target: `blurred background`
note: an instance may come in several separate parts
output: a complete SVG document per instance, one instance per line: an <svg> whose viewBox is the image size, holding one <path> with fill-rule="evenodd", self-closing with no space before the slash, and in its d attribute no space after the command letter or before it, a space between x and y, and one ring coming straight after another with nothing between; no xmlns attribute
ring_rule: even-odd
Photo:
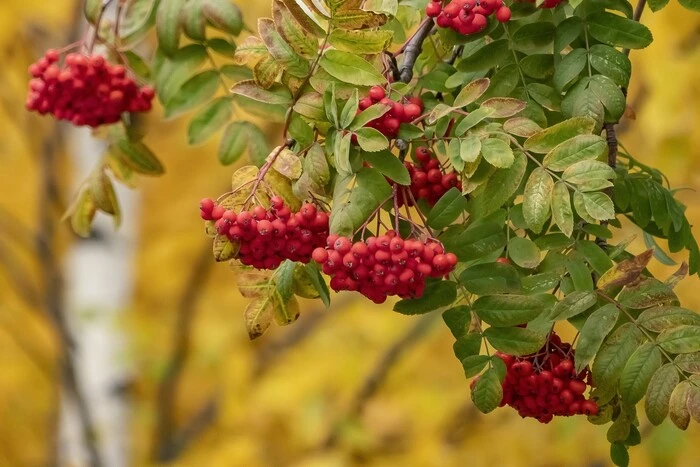
<svg viewBox="0 0 700 467"><path fill-rule="evenodd" d="M0 466L88 465L91 453L83 448L85 434L95 441L105 465L258 466L458 466L609 465L605 427L595 427L580 418L559 419L548 425L521 419L507 407L484 417L473 408L460 364L452 352L453 339L437 314L419 318L403 316L350 295L336 295L330 311L313 302L304 303L300 321L286 328L275 327L258 341L249 342L243 323L245 300L238 295L232 271L213 262L197 209L199 198L217 195L226 188L232 169L221 167L216 160L216 143L196 148L186 147L185 119L163 122L158 107L147 122L147 142L166 164L166 176L140 180L136 191L121 186L118 194L124 210L124 224L115 232L110 219L98 218L94 238L79 241L60 217L87 171L98 163L102 148L86 131L54 126L52 120L24 112L28 66L49 47L60 47L75 20L74 0L1 0L0 5L0 423ZM652 47L630 54L635 67L628 101L633 110L619 128L621 141L634 157L665 172L687 206L691 223L700 223L700 17L674 3L659 13L645 12L643 19L656 36ZM654 429L642 417L643 444L630 450L633 466L700 466L700 428L696 423L684 434L668 423ZM700 310L699 279L693 276L676 288L685 307ZM240 2L248 26L269 13L269 1ZM655 271L666 277L678 267L655 264ZM86 434L79 421L89 416L95 431ZM629 227L619 234L620 239L640 233ZM635 252L645 249L642 240L636 241Z"/></svg>

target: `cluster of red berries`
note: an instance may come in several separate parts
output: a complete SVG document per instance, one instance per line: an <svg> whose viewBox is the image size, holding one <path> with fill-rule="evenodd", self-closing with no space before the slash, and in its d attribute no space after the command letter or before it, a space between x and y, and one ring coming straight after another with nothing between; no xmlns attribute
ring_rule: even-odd
<svg viewBox="0 0 700 467"><path fill-rule="evenodd" d="M276 269L285 259L307 263L311 260L311 255L315 248L325 245L329 232L329 218L327 213L318 211L315 205L310 203L303 204L298 212L293 213L280 196L271 197L271 206L268 210L261 206L256 206L251 210L242 210L237 213L232 210L227 210L210 199L203 199L200 203L200 215L205 220L215 222L215 229L219 235L225 235L230 241L240 243L240 250L238 254L238 260L245 265L252 266L258 269Z"/></svg>
<svg viewBox="0 0 700 467"><path fill-rule="evenodd" d="M596 415L599 409L596 402L585 398L584 394L591 385L591 375L588 368L577 374L574 367L573 352L570 344L564 342L553 332L548 343L537 353L529 356L516 357L498 352L495 354L504 361L507 367L507 373L503 385L503 398L500 406L508 405L516 409L522 417L532 417L543 423L548 423L556 416L570 416L579 414Z"/></svg>
<svg viewBox="0 0 700 467"><path fill-rule="evenodd" d="M484 30L488 24L488 16L493 14L498 21L502 23L508 22L511 17L511 11L508 7L504 5L502 0L453 0L443 7L443 0L433 0L426 6L426 12L427 16L436 18L437 25L442 28L450 28L462 35L467 35L476 34Z"/></svg>
<svg viewBox="0 0 700 467"><path fill-rule="evenodd" d="M409 123L421 116L424 108L422 100L418 97L410 97L401 102L394 101L387 97L385 89L379 86L375 86L369 89L369 95L360 100L359 104L358 113L377 103L392 107L389 111L380 117L367 123L366 126L376 129L386 136L391 139L397 137L401 123Z"/></svg>
<svg viewBox="0 0 700 467"><path fill-rule="evenodd" d="M411 198L402 190L399 197L399 205L413 206L413 200L425 199L430 206L435 205L440 198L450 189L455 187L461 190L462 186L455 172L447 173L442 172L438 159L433 156L430 150L426 147L417 147L414 153L414 157L418 163L417 165L407 161L404 164L408 170L411 178L411 182L410 189L413 196Z"/></svg>
<svg viewBox="0 0 700 467"><path fill-rule="evenodd" d="M557 7L559 4L563 3L564 0L544 0L544 1L540 7L541 8L547 8L545 9L553 8ZM536 3L536 0L514 0L518 2L529 3Z"/></svg>
<svg viewBox="0 0 700 467"><path fill-rule="evenodd" d="M457 257L452 253L446 253L442 244L436 240L423 241L419 239L402 239L395 231L389 230L386 234L353 243L351 239L331 234L326 241L326 248L318 248L313 251L312 258L322 265L323 272L331 276L330 287L336 291L357 291L376 303L383 303L388 296L398 296L402 298L420 298L424 292L426 278L431 277L435 278L443 276L453 270L457 262Z"/></svg>
<svg viewBox="0 0 700 467"><path fill-rule="evenodd" d="M150 110L155 93L151 87L140 87L127 75L124 66L110 64L100 55L87 56L79 54L67 54L62 68L59 63L60 53L55 50L48 50L43 57L29 67L29 72L33 77L29 84L29 93L26 103L27 110L38 112L43 115L48 113L60 120L66 120L77 126L87 125L93 127L118 122L123 112L141 112Z"/></svg>

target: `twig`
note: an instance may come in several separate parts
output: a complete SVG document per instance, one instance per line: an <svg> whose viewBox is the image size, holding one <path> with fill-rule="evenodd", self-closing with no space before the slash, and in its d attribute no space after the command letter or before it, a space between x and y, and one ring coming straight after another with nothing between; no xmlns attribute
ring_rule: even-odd
<svg viewBox="0 0 700 467"><path fill-rule="evenodd" d="M615 123L605 123L603 127L606 133L606 137L608 148L608 164L611 168L615 169L617 165L618 147L618 142L616 134Z"/></svg>
<svg viewBox="0 0 700 467"><path fill-rule="evenodd" d="M204 289L205 284L214 263L212 257L211 246L207 243L206 248L202 249L189 275L178 307L175 330L173 337L172 352L168 365L157 389L156 414L156 422L154 438L154 458L158 461L168 460L175 437L176 430L174 418L175 400L178 386L184 365L189 354L191 325L196 309L197 300Z"/></svg>
<svg viewBox="0 0 700 467"><path fill-rule="evenodd" d="M402 48L401 51L404 55L404 60L400 69L400 74L397 79L405 83L409 83L413 77L413 68L417 59L421 52L423 43L434 28L434 22L432 18L426 18L420 25L416 32Z"/></svg>
<svg viewBox="0 0 700 467"><path fill-rule="evenodd" d="M385 380L389 372L405 353L421 340L440 315L439 313L430 313L423 316L400 337L385 350L365 378L353 397L349 409L341 420L352 418L360 414L368 400L374 395ZM338 422L332 426L323 443L322 448L329 449L336 444L338 436Z"/></svg>

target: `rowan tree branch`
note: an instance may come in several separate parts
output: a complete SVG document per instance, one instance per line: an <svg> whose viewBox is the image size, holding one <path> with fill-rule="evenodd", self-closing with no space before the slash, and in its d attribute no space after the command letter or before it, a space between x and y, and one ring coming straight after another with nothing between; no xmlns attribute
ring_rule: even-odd
<svg viewBox="0 0 700 467"><path fill-rule="evenodd" d="M440 315L439 313L429 313L421 317L401 336L395 341L383 352L352 397L352 401L346 413L340 420L345 420L353 418L361 414L366 404L384 382L389 372L405 353L421 340ZM323 449L329 449L337 443L339 423L333 424L322 445Z"/></svg>
<svg viewBox="0 0 700 467"><path fill-rule="evenodd" d="M214 263L212 257L211 246L207 243L206 247L201 250L185 283L185 287L178 306L175 329L173 336L172 351L168 364L163 377L160 381L157 389L156 412L156 423L154 437L154 459L158 461L172 460L173 444L176 437L176 429L174 417L175 409L175 398L185 362L189 355L191 326L196 310L196 303L204 288Z"/></svg>
<svg viewBox="0 0 700 467"><path fill-rule="evenodd" d="M637 22L640 22L642 15L646 5L646 0L638 0L638 2L635 8L632 19ZM623 49L623 53L628 56L629 56L630 52L630 49Z"/></svg>
<svg viewBox="0 0 700 467"><path fill-rule="evenodd" d="M433 30L434 26L434 22L432 18L426 18L419 26L415 33L406 43L402 48L401 51L404 55L404 60L399 71L399 76L395 76L393 77L405 83L409 83L413 77L413 69L416 61L422 50L423 43Z"/></svg>

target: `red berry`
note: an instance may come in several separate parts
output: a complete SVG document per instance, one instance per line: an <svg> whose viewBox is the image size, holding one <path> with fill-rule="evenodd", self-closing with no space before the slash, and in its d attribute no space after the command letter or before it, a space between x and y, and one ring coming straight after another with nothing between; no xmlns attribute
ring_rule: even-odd
<svg viewBox="0 0 700 467"><path fill-rule="evenodd" d="M504 23L509 21L511 17L511 9L506 6L501 6L496 12L495 14L496 18L499 22Z"/></svg>
<svg viewBox="0 0 700 467"><path fill-rule="evenodd" d="M370 88L368 95L373 101L377 102L385 98L386 94L384 88L383 88L379 86L374 86Z"/></svg>

